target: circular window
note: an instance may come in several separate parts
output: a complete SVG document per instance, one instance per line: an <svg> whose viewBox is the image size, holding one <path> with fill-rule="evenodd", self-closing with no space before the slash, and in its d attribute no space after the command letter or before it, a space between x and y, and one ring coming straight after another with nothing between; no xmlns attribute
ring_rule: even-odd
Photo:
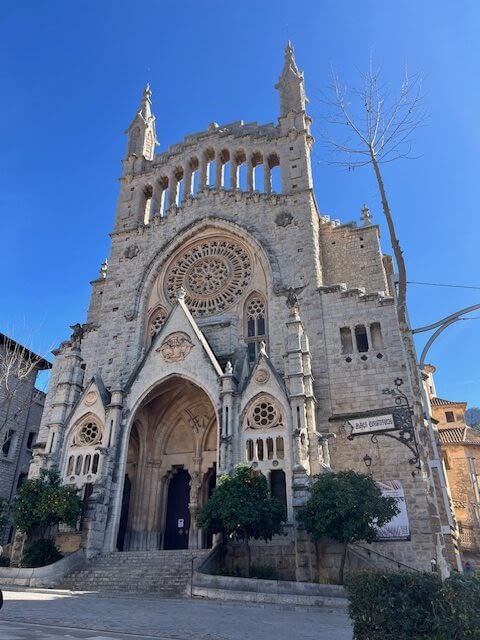
<svg viewBox="0 0 480 640"><path fill-rule="evenodd" d="M264 397L256 402L252 408L246 424L251 428L258 429L266 429L278 426L282 426L282 416L275 403L270 399Z"/></svg>
<svg viewBox="0 0 480 640"><path fill-rule="evenodd" d="M231 241L219 239L209 239L190 246L187 250L183 250L173 261L168 268L164 282L166 297L174 303L180 288L185 289L185 301L189 309L194 316L199 317L221 313L233 305L240 297L251 280L252 270L251 258L246 250L241 246Z"/></svg>
<svg viewBox="0 0 480 640"><path fill-rule="evenodd" d="M101 438L101 429L94 421L88 422L82 425L77 432L75 439L75 444L82 446L87 446L95 444L99 442Z"/></svg>

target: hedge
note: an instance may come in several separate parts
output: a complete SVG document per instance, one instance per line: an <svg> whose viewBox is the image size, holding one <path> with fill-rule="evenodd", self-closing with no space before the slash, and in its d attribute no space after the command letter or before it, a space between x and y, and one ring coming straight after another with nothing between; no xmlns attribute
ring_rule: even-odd
<svg viewBox="0 0 480 640"><path fill-rule="evenodd" d="M354 640L480 640L480 577L455 574L443 583L436 574L429 573L397 572L370 572L361 571L348 573L345 583L349 599L349 612L353 622Z"/></svg>

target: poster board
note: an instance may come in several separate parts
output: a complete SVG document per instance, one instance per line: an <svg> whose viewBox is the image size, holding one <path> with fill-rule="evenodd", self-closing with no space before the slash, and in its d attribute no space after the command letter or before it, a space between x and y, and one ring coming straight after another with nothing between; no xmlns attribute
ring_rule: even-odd
<svg viewBox="0 0 480 640"><path fill-rule="evenodd" d="M383 496L394 498L400 511L398 515L394 517L391 521L382 527L377 528L377 540L385 541L402 540L406 540L410 538L410 531L404 491L400 480L388 480L386 481L375 481Z"/></svg>

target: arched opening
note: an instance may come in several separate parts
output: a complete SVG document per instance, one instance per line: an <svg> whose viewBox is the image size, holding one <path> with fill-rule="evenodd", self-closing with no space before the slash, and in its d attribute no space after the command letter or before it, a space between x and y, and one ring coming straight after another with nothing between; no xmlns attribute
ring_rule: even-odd
<svg viewBox="0 0 480 640"><path fill-rule="evenodd" d="M222 188L229 189L231 180L230 172L231 174L230 163L230 153L228 149L224 149L220 152L219 159L219 181L218 188Z"/></svg>
<svg viewBox="0 0 480 640"><path fill-rule="evenodd" d="M215 152L213 148L208 148L204 153L204 176L202 188L206 187L209 188L213 188L215 185Z"/></svg>
<svg viewBox="0 0 480 640"><path fill-rule="evenodd" d="M271 192L278 193L282 193L281 179L280 166L280 162L279 158L277 154L271 154L268 158L267 163L269 171L265 178L265 190L267 193Z"/></svg>
<svg viewBox="0 0 480 640"><path fill-rule="evenodd" d="M247 191L247 182L246 159L246 155L243 150L239 150L235 155L235 163L236 167L235 180L235 187L243 191Z"/></svg>
<svg viewBox="0 0 480 640"><path fill-rule="evenodd" d="M146 185L143 191L142 204L142 220L145 225L149 224L151 215L151 207L152 203L153 189L151 185Z"/></svg>
<svg viewBox="0 0 480 640"><path fill-rule="evenodd" d="M139 550L204 548L211 542L203 532L196 529L195 521L198 510L204 504L215 485L217 449L217 422L215 410L207 394L196 384L176 376L165 381L151 391L135 414L129 440L123 502L117 546L118 550Z"/></svg>
<svg viewBox="0 0 480 640"><path fill-rule="evenodd" d="M260 192L264 191L264 177L263 156L258 150L257 152L253 153L251 158L252 170L252 189Z"/></svg>
<svg viewBox="0 0 480 640"><path fill-rule="evenodd" d="M158 181L158 200L157 204L158 212L159 216L164 217L166 213L168 203L167 202L167 196L169 184L169 180L167 176L162 176Z"/></svg>

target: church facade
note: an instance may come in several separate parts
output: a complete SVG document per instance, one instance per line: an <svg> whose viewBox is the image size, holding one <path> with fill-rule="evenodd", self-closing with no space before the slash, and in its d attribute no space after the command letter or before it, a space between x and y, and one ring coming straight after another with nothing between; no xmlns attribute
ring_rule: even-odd
<svg viewBox="0 0 480 640"><path fill-rule="evenodd" d="M288 44L283 70L276 86L281 100L278 124L212 123L205 132L190 135L162 153L154 154L157 141L149 87L145 88L139 109L127 131L128 140L109 259L93 282L87 321L74 327L72 337L57 348L31 475L43 467L57 467L65 482L80 488L87 500L85 544L88 556L118 550L208 548L212 541L196 528L195 516L214 488L219 475L246 461L267 476L272 493L284 503L285 517L297 545L297 579L308 579L308 564L302 557L305 537L295 524L295 509L305 501L313 475L347 468L371 473L386 492L402 501L402 515L376 546L383 555L413 567L430 570L431 561L443 553L444 539L427 481L425 460L419 460L418 450L384 434L400 430L402 420L408 421L411 398L391 282L391 260L381 252L379 230L364 207L361 224L343 224L319 213L313 189L310 153L313 144L303 78Z"/></svg>

